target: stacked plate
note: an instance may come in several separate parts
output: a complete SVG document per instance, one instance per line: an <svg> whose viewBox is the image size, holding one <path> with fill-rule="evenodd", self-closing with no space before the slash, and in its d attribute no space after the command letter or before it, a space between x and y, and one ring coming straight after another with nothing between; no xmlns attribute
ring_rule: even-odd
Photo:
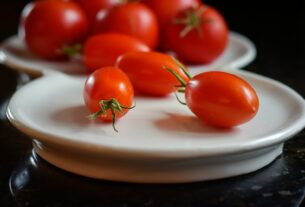
<svg viewBox="0 0 305 207"><path fill-rule="evenodd" d="M120 181L147 183L173 183L190 182L223 178L252 172L261 168L270 163L281 154L283 143L305 127L305 106L303 98L294 91L281 83L259 75L237 69L244 67L255 58L256 52L254 45L246 38L236 33L230 33L230 44L223 55L210 65L189 67L192 75L211 70L224 70L237 75L248 81L255 89L260 99L260 109L256 117L248 123L233 129L221 130L206 126L199 122L187 108L176 103L175 97L170 96L160 99L141 97L136 98L137 108L129 112L127 116L117 122L118 133L114 132L111 125L90 121L86 117L89 113L83 103L82 92L85 79L84 68L78 62L46 62L31 55L17 37L10 38L1 45L0 59L5 64L19 71L42 76L25 85L14 94L7 109L7 116L14 126L32 138L35 151L43 158L54 165L65 170L78 174L95 178Z"/></svg>

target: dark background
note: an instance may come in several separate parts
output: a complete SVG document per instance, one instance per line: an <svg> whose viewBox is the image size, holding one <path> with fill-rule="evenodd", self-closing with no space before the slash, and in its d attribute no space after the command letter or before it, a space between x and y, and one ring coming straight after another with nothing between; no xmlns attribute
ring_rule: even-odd
<svg viewBox="0 0 305 207"><path fill-rule="evenodd" d="M0 66L0 114L0 206L118 206L122 207L135 206L243 206L301 206L304 197L305 181L305 144L303 131L285 145L284 154L271 165L255 173L235 178L216 181L181 185L138 185L92 180L63 172L31 154L32 147L29 139L13 128L5 118L5 108L8 100L23 80L21 76L4 66ZM256 60L245 69L276 79L288 85L305 97L305 2L301 0L288 1L284 3L280 1L249 1L207 0L206 3L214 6L222 12L227 20L231 29L247 36L255 43L258 53ZM0 41L16 33L20 11L28 1L18 0L0 0Z"/></svg>

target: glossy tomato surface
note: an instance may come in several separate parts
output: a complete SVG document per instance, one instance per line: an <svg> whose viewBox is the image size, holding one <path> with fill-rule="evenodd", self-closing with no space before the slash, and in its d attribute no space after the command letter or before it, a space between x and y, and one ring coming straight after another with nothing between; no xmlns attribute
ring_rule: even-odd
<svg viewBox="0 0 305 207"><path fill-rule="evenodd" d="M153 10L157 17L161 25L164 26L167 22L172 21L173 16L174 17L181 11L192 7L195 8L202 4L200 0L151 0L145 0L142 2L147 5Z"/></svg>
<svg viewBox="0 0 305 207"><path fill-rule="evenodd" d="M98 15L97 21L94 27L94 33L116 32L136 37L153 49L157 46L159 38L159 28L157 19L155 15L146 5L139 3L127 3L115 7Z"/></svg>
<svg viewBox="0 0 305 207"><path fill-rule="evenodd" d="M60 58L64 56L63 52L63 48L83 41L88 31L88 23L86 15L78 5L72 2L47 0L30 3L25 7L21 18L20 29L20 33L26 44L31 51L40 57L50 59Z"/></svg>
<svg viewBox="0 0 305 207"><path fill-rule="evenodd" d="M172 57L162 53L154 52L131 52L123 55L119 57L116 66L120 68L127 74L131 81L133 85L135 90L139 93L147 95L160 96L165 96L177 89L174 87L180 84L178 80L168 71L164 68L166 67L171 69L177 73L185 82L188 82L188 78L173 59Z"/></svg>
<svg viewBox="0 0 305 207"><path fill-rule="evenodd" d="M190 80L186 87L186 91L185 96L187 105L195 115L208 124L220 127L233 127L247 122L255 116L259 107L259 99L254 89L245 81L234 75L223 72L206 72L195 76L195 77Z"/></svg>
<svg viewBox="0 0 305 207"><path fill-rule="evenodd" d="M117 58L122 55L128 52L135 51L150 51L150 48L139 40L133 37L121 34L113 33L104 33L106 34L101 34L90 37L86 42L84 46L83 56L84 62L88 69L88 72L92 72L97 69L101 67L110 66L114 66Z"/></svg>
<svg viewBox="0 0 305 207"><path fill-rule="evenodd" d="M209 6L202 6L195 9L187 10L180 13L175 17L175 21L168 24L164 31L164 40L167 44L167 48L175 52L182 61L193 64L210 63L222 54L226 47L228 42L228 27L222 15L215 9ZM188 29L185 29L189 26L193 26Z"/></svg>
<svg viewBox="0 0 305 207"><path fill-rule="evenodd" d="M130 81L126 75L119 68L111 67L105 67L95 71L95 72L90 75L86 81L83 95L85 104L93 114L101 109L100 101L105 100L116 99L122 106L131 107L133 103L134 94L132 85ZM103 114L101 114L98 118L103 121L112 121L112 114L110 110L108 110ZM127 109L123 109L123 113L119 112L120 111L115 111L116 118L119 118L126 114L129 111Z"/></svg>
<svg viewBox="0 0 305 207"><path fill-rule="evenodd" d="M95 23L95 19L98 12L105 9L108 9L120 3L122 1L120 0L75 0L75 2L77 2L86 13L86 14L88 17L90 22L93 24L94 21Z"/></svg>

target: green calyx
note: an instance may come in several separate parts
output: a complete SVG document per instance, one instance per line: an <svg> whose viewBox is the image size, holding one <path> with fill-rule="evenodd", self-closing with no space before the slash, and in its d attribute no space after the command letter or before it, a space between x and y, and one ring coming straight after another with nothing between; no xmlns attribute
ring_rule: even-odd
<svg viewBox="0 0 305 207"><path fill-rule="evenodd" d="M119 0L119 4L121 5L129 3L138 3L142 0Z"/></svg>
<svg viewBox="0 0 305 207"><path fill-rule="evenodd" d="M73 58L81 54L83 48L82 44L76 43L78 44L76 44L69 46L63 46L63 47L60 52L63 54L64 54L70 58Z"/></svg>
<svg viewBox="0 0 305 207"><path fill-rule="evenodd" d="M185 12L185 17L180 19L173 19L173 23L176 24L180 24L185 25L184 29L180 32L180 37L183 38L190 32L194 29L196 29L199 35L202 35L202 32L200 27L202 23L207 23L211 21L207 19L202 19L202 15L206 10L207 6L203 6L199 8L200 9L194 8L190 9Z"/></svg>
<svg viewBox="0 0 305 207"><path fill-rule="evenodd" d="M180 85L174 86L177 88L177 92L182 93L184 93L186 88L187 84L179 74L172 69L165 66L162 67L171 73L171 74L175 76L175 78L179 81ZM184 67L182 63L173 57L172 58L174 61L186 76L190 79L192 79L192 77L185 67ZM175 95L179 103L185 105L187 104L180 100L176 92L175 91Z"/></svg>
<svg viewBox="0 0 305 207"><path fill-rule="evenodd" d="M114 98L107 100L101 100L99 103L101 108L100 109L100 110L94 113L89 115L88 118L93 120L97 118L103 114L106 113L107 110L110 110L112 115L112 124L114 131L118 132L118 131L115 126L116 119L116 115L115 112L118 111L123 114L124 113L124 109L132 109L136 106L129 107L123 106Z"/></svg>

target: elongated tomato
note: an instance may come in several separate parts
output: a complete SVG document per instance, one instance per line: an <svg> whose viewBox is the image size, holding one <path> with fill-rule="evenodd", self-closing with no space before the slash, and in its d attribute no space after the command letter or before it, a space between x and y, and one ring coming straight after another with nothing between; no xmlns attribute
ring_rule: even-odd
<svg viewBox="0 0 305 207"><path fill-rule="evenodd" d="M246 123L254 117L258 111L259 107L259 100L255 91L249 83L235 75L226 72L212 71L199 74L190 79L188 83L183 81L173 70L167 68L167 71L171 72L179 81L181 85L179 92L185 92L185 97L186 103L184 103L197 117L206 123L218 127L234 127ZM190 76L186 71L185 73ZM178 101L182 104L181 100Z"/></svg>
<svg viewBox="0 0 305 207"><path fill-rule="evenodd" d="M130 52L132 53L127 53L119 57L117 61L116 66L120 68L127 74L131 81L136 91L143 94L149 95L160 96L164 96L176 90L175 86L179 85L179 81L170 73L163 68L170 68L174 71L187 83L189 79L177 64L175 60L170 56L162 53L154 52Z"/></svg>
<svg viewBox="0 0 305 207"><path fill-rule="evenodd" d="M84 55L83 53L84 62L88 69L88 72L92 72L97 69L101 67L114 66L117 58L122 55L128 52L137 51L150 51L150 48L139 40L133 37L121 34L113 33L107 33L103 34L99 34L92 37L87 40L84 46Z"/></svg>
<svg viewBox="0 0 305 207"><path fill-rule="evenodd" d="M187 85L185 95L187 105L195 115L204 121L212 125L222 127L233 127L245 123L254 117L258 111L259 105L258 97L254 89L244 80L234 75L223 72L207 72L198 75L192 78Z"/></svg>

